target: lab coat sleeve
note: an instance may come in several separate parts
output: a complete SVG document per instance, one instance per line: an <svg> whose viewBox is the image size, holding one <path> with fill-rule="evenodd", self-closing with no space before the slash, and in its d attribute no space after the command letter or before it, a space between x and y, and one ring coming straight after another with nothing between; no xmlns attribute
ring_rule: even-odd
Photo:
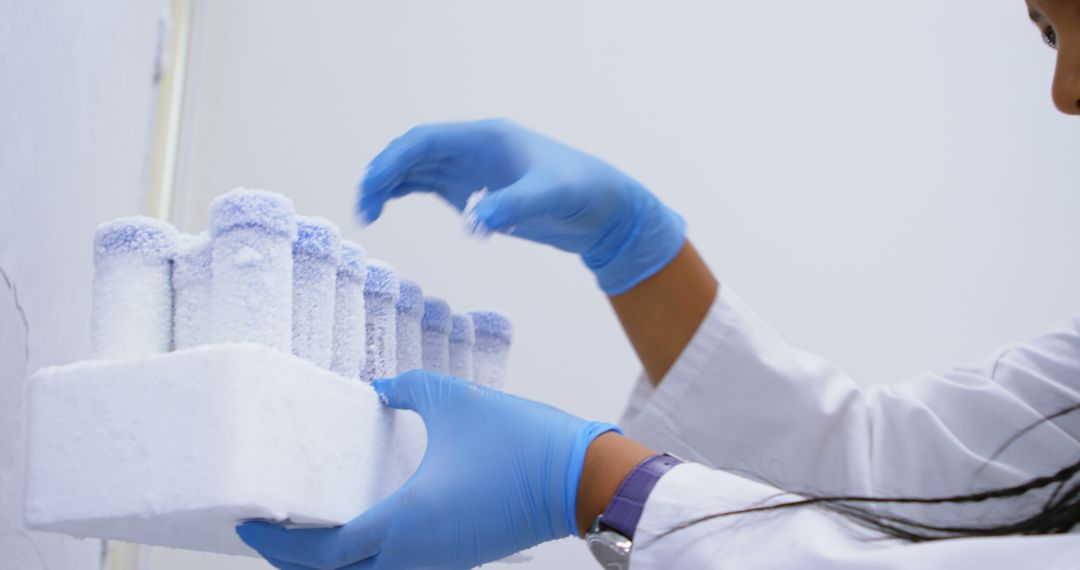
<svg viewBox="0 0 1080 570"><path fill-rule="evenodd" d="M654 389L646 374L642 371L639 375L633 388L626 407L623 412L621 423L625 424L634 421L645 406Z"/></svg>
<svg viewBox="0 0 1080 570"><path fill-rule="evenodd" d="M798 499L759 482L696 464L682 464L669 472L657 483L646 504L634 538L630 570L654 570L674 568L716 569L778 569L831 570L871 568L881 570L980 568L986 570L1024 568L1057 569L1076 568L1080 561L1080 540L1070 535L960 539L918 544L876 538L834 515L818 509L805 507L762 513L728 516L690 524L701 518L751 506L759 506Z"/></svg>
<svg viewBox="0 0 1080 570"><path fill-rule="evenodd" d="M640 379L632 405L621 422L627 434L654 448L795 492L908 496L941 496L1015 484L1072 463L1080 451L1080 412L1041 424L994 456L1014 435L1067 406L1080 402L1080 335L1077 318L1038 338L1005 349L983 366L915 377L897 384L862 390L836 365L791 347L725 285L690 343L656 390Z"/></svg>

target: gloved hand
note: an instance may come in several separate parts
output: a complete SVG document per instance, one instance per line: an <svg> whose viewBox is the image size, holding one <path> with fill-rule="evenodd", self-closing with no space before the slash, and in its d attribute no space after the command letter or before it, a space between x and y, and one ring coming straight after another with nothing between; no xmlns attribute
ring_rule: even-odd
<svg viewBox="0 0 1080 570"><path fill-rule="evenodd" d="M582 420L555 408L429 371L417 370L389 380L377 380L372 385L390 407L413 410L422 415L428 435L428 447L418 470L396 493L345 525L337 528L288 530L269 523L249 522L236 527L240 537L279 569L358 569L389 570L420 568L469 568L504 557L540 543L576 534L576 497L586 451L593 439L615 426Z"/></svg>
<svg viewBox="0 0 1080 570"><path fill-rule="evenodd" d="M486 187L490 192L471 213L478 228L503 232L579 254L596 276L603 291L610 295L626 292L664 267L676 256L684 242L685 222L637 182L607 163L501 119L474 122L416 127L394 141L372 161L361 185L358 213L369 223L379 218L387 201L416 192L436 192L461 212L473 193Z"/></svg>

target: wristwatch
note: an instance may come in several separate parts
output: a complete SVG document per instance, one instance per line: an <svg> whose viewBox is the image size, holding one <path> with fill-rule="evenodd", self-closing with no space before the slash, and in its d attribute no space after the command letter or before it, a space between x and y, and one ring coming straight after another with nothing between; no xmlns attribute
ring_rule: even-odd
<svg viewBox="0 0 1080 570"><path fill-rule="evenodd" d="M642 513L646 501L655 485L664 474L684 460L669 454L661 454L652 456L638 464L623 481L605 511L598 516L585 538L588 547L602 567L609 570L628 570L634 534Z"/></svg>

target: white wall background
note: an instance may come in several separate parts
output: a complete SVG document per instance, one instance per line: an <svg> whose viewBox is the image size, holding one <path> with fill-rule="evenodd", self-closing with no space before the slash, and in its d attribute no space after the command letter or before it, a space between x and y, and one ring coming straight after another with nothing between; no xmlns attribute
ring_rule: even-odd
<svg viewBox="0 0 1080 570"><path fill-rule="evenodd" d="M89 318L92 239L95 227L104 219L143 212L146 202L146 174L153 102L153 75L158 28L163 2L101 2L0 0L0 570L98 570L102 559L102 542L27 531L22 527L23 464L23 395L26 375L42 366L66 363L89 356Z"/></svg>
<svg viewBox="0 0 1080 570"><path fill-rule="evenodd" d="M771 1L767 2L618 0L317 2L230 0L205 3L198 33L177 216L185 230L201 229L209 198L237 184L288 192L303 212L324 215L342 225L348 235L460 309L488 305L509 311L518 327L510 389L592 418L616 419L638 366L603 298L577 260L552 250L500 237L483 244L465 239L451 210L428 196L394 203L379 224L361 232L352 222L353 189L366 163L385 143L416 123L496 116L512 118L595 153L632 173L688 218L691 236L726 286L733 286L793 343L832 358L865 384L898 380L920 371L976 361L1003 343L1031 335L1080 307L1080 264L1075 263L1080 203L1075 170L1080 133L1075 122L1054 114L1048 97L1053 54L1041 44L1020 0ZM542 549L533 568L591 565L581 545L568 541ZM200 567L239 567L203 558Z"/></svg>

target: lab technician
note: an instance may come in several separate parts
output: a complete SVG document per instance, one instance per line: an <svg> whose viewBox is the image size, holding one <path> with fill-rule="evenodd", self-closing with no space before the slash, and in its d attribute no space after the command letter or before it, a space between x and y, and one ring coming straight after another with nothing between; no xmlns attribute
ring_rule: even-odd
<svg viewBox="0 0 1080 570"><path fill-rule="evenodd" d="M360 211L370 222L378 219L387 201L417 192L435 192L461 210L477 188L491 190L471 213L476 227L543 243L581 256L610 300L645 369L619 428L574 417L552 407L421 370L373 383L387 405L420 413L428 431L428 450L418 471L397 493L340 528L292 531L263 522L238 526L239 535L279 569L469 568L556 538L579 534L607 568L719 568L1032 569L1080 568L1080 476L1080 316L1034 339L1005 348L986 365L913 378L897 385L862 390L831 363L792 348L713 276L685 237L683 220L634 179L600 161L505 121L420 126L396 140L374 159L362 184ZM1062 113L1080 115L1080 0L1028 0L1031 16L1048 43L1059 50L1052 98Z"/></svg>

